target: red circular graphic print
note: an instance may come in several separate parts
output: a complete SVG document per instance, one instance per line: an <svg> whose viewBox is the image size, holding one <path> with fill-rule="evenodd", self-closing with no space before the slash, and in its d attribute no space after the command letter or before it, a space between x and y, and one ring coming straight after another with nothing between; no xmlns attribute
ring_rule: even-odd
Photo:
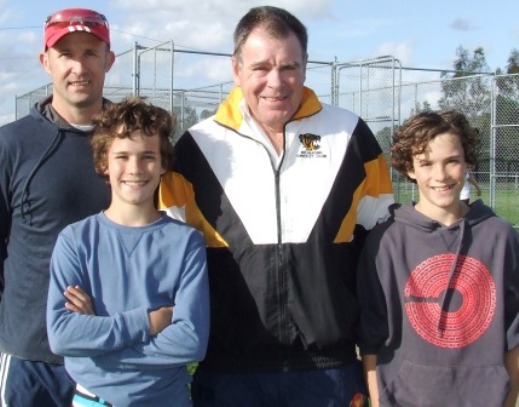
<svg viewBox="0 0 519 407"><path fill-rule="evenodd" d="M495 284L487 268L479 261L471 257L452 254L444 254L428 258L413 270L405 286L404 297L406 313L413 328L425 340L437 346L445 348L461 348L475 341L486 331L492 320L496 309L496 289ZM449 276L453 263L457 258L457 264L449 283Z"/></svg>

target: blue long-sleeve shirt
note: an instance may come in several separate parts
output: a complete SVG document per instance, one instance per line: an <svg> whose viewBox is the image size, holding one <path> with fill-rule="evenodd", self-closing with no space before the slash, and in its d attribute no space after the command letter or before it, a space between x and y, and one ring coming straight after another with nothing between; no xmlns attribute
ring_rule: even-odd
<svg viewBox="0 0 519 407"><path fill-rule="evenodd" d="M209 301L205 247L201 234L188 226L164 216L158 222L142 227L125 227L112 222L101 212L68 227L59 235L51 261L51 277L47 310L47 322L50 345L53 352L65 356L65 366L72 378L93 393L120 407L141 403L140 405L169 406L175 399L175 405L189 405L186 383L190 380L185 364L203 359L206 350L209 327ZM64 305L66 300L63 293L69 285L79 285L91 296L96 315L86 315L68 311ZM174 306L172 323L156 336L150 337L148 312L163 306Z"/></svg>

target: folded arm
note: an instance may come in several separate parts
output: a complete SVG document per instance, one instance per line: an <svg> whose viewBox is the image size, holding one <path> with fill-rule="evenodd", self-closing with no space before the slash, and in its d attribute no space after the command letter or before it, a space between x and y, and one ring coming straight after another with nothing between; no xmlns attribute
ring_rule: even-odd
<svg viewBox="0 0 519 407"><path fill-rule="evenodd" d="M202 238L197 233L192 240L185 256L180 284L175 296L175 303L172 322L156 336L151 336L148 341L136 344L121 352L121 361L126 363L137 364L170 365L181 365L191 362L201 360L205 355L209 333L209 293L206 260L206 251Z"/></svg>
<svg viewBox="0 0 519 407"><path fill-rule="evenodd" d="M47 328L50 345L53 352L65 356L96 356L120 350L131 345L146 341L149 336L148 308L144 307L138 308L108 316L97 316L93 314L95 308L84 297L81 301L82 293L87 295L90 300L90 293L84 289L90 286L87 276L83 274L71 240L62 234L58 238L51 260L51 274L48 297L47 310ZM77 290L77 286L82 287L81 291Z"/></svg>

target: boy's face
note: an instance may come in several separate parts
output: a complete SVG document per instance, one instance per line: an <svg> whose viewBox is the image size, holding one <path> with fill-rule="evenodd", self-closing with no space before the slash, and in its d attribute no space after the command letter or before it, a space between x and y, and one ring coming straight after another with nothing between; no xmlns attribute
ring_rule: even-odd
<svg viewBox="0 0 519 407"><path fill-rule="evenodd" d="M160 140L158 135L149 136L143 135L138 131L132 133L132 138L115 138L108 151L106 176L108 176L112 191L112 199L111 208L124 209L130 206L138 206L148 209L154 208L154 195L162 174L165 172L162 167L160 148Z"/></svg>
<svg viewBox="0 0 519 407"><path fill-rule="evenodd" d="M444 133L435 137L428 145L424 153L413 156L413 170L408 173L409 177L417 181L419 192L419 201L415 208L425 215L437 220L442 219L446 216L458 218L462 216L462 206L459 196L465 181L465 174L467 170L467 164L465 160L463 147L458 136L448 133Z"/></svg>

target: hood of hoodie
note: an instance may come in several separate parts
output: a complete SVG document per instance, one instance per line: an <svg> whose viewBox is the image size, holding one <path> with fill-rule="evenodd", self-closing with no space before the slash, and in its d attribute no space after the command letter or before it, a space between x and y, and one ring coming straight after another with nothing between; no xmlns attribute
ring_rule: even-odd
<svg viewBox="0 0 519 407"><path fill-rule="evenodd" d="M40 114L48 121L53 124L60 129L64 129L77 132L84 133L83 131L77 129L71 125L56 112L52 106L52 94L38 102L34 106L34 110ZM108 104L112 103L107 99L103 98L103 110ZM86 134L91 134L87 131Z"/></svg>
<svg viewBox="0 0 519 407"><path fill-rule="evenodd" d="M416 210L413 203L401 204L394 204L389 209L390 213L390 217L394 222L402 223L426 233L432 233L442 229L447 229L458 228L463 223L471 227L478 224L491 217L496 216L495 213L480 200L477 200L470 205L470 209L465 216L450 226L447 227L436 221L424 215Z"/></svg>
<svg viewBox="0 0 519 407"><path fill-rule="evenodd" d="M52 95L36 103L34 107L37 112L41 114L45 119L56 126L60 129L74 130L74 128L65 121L53 108L51 103L52 101Z"/></svg>
<svg viewBox="0 0 519 407"><path fill-rule="evenodd" d="M37 172L43 164L56 150L59 146L60 142L67 132L71 132L84 135L86 137L91 135L93 131L83 131L78 129L71 125L56 112L52 105L52 94L35 104L31 111L31 115L53 127L55 129L50 132L55 134L50 138L46 149L41 154L35 165L28 174L23 187L21 202L21 210L22 218L25 222L28 208L26 204L29 200L31 182ZM110 101L103 99L103 109Z"/></svg>

